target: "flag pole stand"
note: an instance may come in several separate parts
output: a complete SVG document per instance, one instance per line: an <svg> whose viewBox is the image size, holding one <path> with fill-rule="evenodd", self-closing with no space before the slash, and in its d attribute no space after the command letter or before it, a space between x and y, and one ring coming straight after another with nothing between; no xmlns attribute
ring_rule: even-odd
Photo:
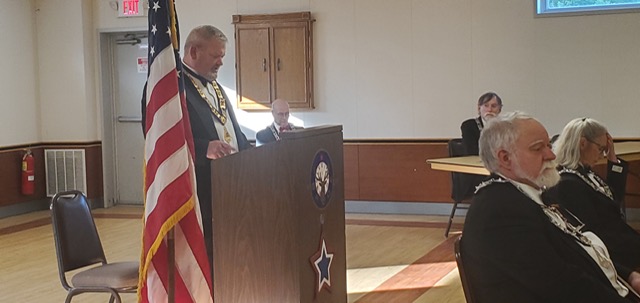
<svg viewBox="0 0 640 303"><path fill-rule="evenodd" d="M168 232L167 236L168 254L168 303L175 303L175 249L174 226Z"/></svg>

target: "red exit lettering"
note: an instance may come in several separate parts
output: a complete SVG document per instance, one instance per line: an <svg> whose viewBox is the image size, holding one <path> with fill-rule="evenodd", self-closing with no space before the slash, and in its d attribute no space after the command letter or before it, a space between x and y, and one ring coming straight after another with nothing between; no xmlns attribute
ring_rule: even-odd
<svg viewBox="0 0 640 303"><path fill-rule="evenodd" d="M139 5L139 0L126 0L122 1L123 5L122 4L123 10L123 14L126 15L138 15L139 13L139 8L138 3Z"/></svg>

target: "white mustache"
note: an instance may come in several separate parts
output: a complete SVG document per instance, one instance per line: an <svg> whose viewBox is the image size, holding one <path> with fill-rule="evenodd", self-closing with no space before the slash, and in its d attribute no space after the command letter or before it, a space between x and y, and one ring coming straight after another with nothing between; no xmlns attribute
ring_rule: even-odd
<svg viewBox="0 0 640 303"><path fill-rule="evenodd" d="M541 187L550 187L556 185L560 179L560 175L556 169L557 165L556 161L552 160L550 161L546 161L543 166L540 173L538 178L536 179L534 183Z"/></svg>
<svg viewBox="0 0 640 303"><path fill-rule="evenodd" d="M557 165L556 161L554 160L549 160L551 161L546 161L543 166L541 170L541 172L545 171L547 169L556 169Z"/></svg>

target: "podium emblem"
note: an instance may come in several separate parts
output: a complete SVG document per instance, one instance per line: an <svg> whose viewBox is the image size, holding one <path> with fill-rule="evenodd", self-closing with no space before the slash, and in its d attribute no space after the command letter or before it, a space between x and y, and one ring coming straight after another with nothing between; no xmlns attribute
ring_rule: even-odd
<svg viewBox="0 0 640 303"><path fill-rule="evenodd" d="M333 173L331 161L328 153L324 150L320 150L315 155L312 167L311 176L312 197L317 207L321 209L326 207L331 197L333 186Z"/></svg>

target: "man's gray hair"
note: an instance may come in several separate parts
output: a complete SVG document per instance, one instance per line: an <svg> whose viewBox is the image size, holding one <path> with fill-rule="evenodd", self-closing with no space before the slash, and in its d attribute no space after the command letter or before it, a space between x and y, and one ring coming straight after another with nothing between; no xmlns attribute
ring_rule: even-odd
<svg viewBox="0 0 640 303"><path fill-rule="evenodd" d="M515 143L520 133L519 122L523 120L529 120L534 118L525 113L516 111L517 112L508 113L501 115L489 120L487 124L481 132L479 143L479 155L485 166L490 172L497 172L499 167L499 162L497 158L497 152L500 150L506 150L511 152L515 152Z"/></svg>
<svg viewBox="0 0 640 303"><path fill-rule="evenodd" d="M596 137L602 136L608 132L605 126L601 123L594 119L588 118L577 118L570 121L564 128L558 139L554 144L553 150L557 157L556 161L558 164L570 169L576 169L580 164L580 141L583 136L590 141L594 141Z"/></svg>
<svg viewBox="0 0 640 303"><path fill-rule="evenodd" d="M215 38L222 42L226 43L228 40L223 32L217 28L211 25L202 25L193 29L189 34L185 42L185 50L188 50L192 47L199 47L205 42L209 41L213 38Z"/></svg>

